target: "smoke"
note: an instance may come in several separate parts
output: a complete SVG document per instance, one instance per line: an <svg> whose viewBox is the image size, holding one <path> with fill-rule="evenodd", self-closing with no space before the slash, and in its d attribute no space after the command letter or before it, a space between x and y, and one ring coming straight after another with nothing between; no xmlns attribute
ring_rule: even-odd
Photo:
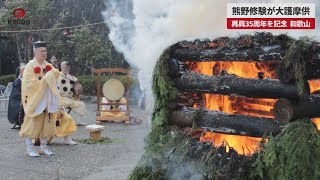
<svg viewBox="0 0 320 180"><path fill-rule="evenodd" d="M227 3L252 3L257 1L251 0L223 0L219 1L209 0L139 0L106 0L107 9L103 14L110 30L109 37L118 51L122 52L129 63L141 70L142 75L140 79L140 83L145 91L148 102L147 105L152 110L153 99L151 91L152 73L157 60L165 48L181 40L191 40L197 38L206 38L213 39L222 36L229 36L233 37L240 34L253 34L253 31L248 31L226 30L227 7ZM269 31L275 34L286 33L291 36L296 37L303 36L307 36L320 39L319 26L319 22L320 10L316 14L318 21L317 30L295 30L287 31L285 30ZM316 10L320 4L320 0L261 0L260 3L286 3L290 2L301 3L316 3Z"/></svg>
<svg viewBox="0 0 320 180"><path fill-rule="evenodd" d="M188 164L182 164L178 165L178 164L173 165L172 164L170 169L166 175L169 180L183 179L188 180L200 180L204 179L203 175L199 173L199 172L195 170L197 168L190 163Z"/></svg>
<svg viewBox="0 0 320 180"><path fill-rule="evenodd" d="M186 39L203 38L212 38L224 35L229 35L230 32L226 31L226 2L220 1L202 0L200 4L198 0L160 0L124 0L120 1L114 0L110 0L106 2L107 9L103 14L110 29L109 37L118 51L122 52L128 62L132 65L137 67L141 70L143 78L140 78L140 83L145 91L147 100L147 106L152 110L153 101L151 89L152 77L152 73L157 60L165 48L178 41Z"/></svg>

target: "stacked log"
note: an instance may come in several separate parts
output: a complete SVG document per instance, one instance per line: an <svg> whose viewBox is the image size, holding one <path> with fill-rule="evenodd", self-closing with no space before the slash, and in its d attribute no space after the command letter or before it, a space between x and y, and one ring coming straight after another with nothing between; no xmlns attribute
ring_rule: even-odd
<svg viewBox="0 0 320 180"><path fill-rule="evenodd" d="M189 93L189 98L187 102L185 97L183 103L179 103L193 107L195 101L199 101L199 95L204 93L253 98L265 98L278 99L272 110L275 119L255 117L251 116L234 114L227 114L215 111L202 110L202 114L200 119L195 120L197 110L193 109L178 109L176 105L172 106L173 111L170 118L169 123L173 125L177 125L181 127L190 127L194 122L199 127L210 128L217 132L232 134L260 137L267 133L278 134L281 124L300 118L320 117L320 107L318 111L320 103L320 95L309 95L310 87L306 84L303 95L300 94L296 83L292 82L294 75L290 76L291 70L285 73L283 72L283 58L286 54L290 43L294 40L284 35L277 36L273 36L267 33L262 33L255 36L242 36L238 39L226 38L221 38L211 41L201 41L197 40L193 42L184 41L174 45L170 54L169 65L169 74L173 80L175 86L180 92ZM233 74L224 73L211 76L204 75L191 71L185 63L192 62L216 61L271 62L278 64L276 70L278 75L277 79L263 79L263 73L256 79L245 78L239 77ZM311 57L305 61L307 71L304 78L306 80L320 78L320 43L316 42L311 42L307 45L311 50ZM256 110L258 114L263 114L263 111ZM189 100L196 97L198 97L197 100Z"/></svg>
<svg viewBox="0 0 320 180"><path fill-rule="evenodd" d="M173 51L172 54L172 58L179 59L182 61L190 61L200 62L213 60L218 61L281 61L281 60L284 55L286 51L279 48L281 47L277 46L276 46L272 49L267 51L261 48L257 48L239 49L235 50L231 49L203 49L183 48L179 48Z"/></svg>
<svg viewBox="0 0 320 180"><path fill-rule="evenodd" d="M309 117L308 118L320 117L320 95L318 94L314 94L312 95L311 95L307 98L297 102L287 99L282 98L277 101L274 106L273 111L275 118L280 120L283 122L288 122L296 119Z"/></svg>
<svg viewBox="0 0 320 180"><path fill-rule="evenodd" d="M218 76L208 76L200 74L193 72L183 72L181 76L173 80L178 90L199 93L209 93L225 95L235 95L248 97L255 98L272 98L276 99L281 98L295 99L299 99L298 89L296 85L286 84L282 83L278 80L272 79L256 79L242 78L235 75L226 74Z"/></svg>
<svg viewBox="0 0 320 180"><path fill-rule="evenodd" d="M232 38L218 38L212 41L202 41L196 40L193 42L188 42L184 41L176 44L171 53L171 58L177 59L182 62L187 62L192 61L197 62L220 61L255 62L273 62L275 61L279 63L279 68L282 66L282 61L288 50L291 42L293 42L293 39L285 35L273 36L267 33L258 33L254 36L249 36L245 35L236 39ZM305 63L307 71L305 77L306 80L316 79L320 79L320 42L313 41L307 44L310 51L311 56L305 60ZM276 78L289 82L295 77L289 74L292 73L293 69L288 70L292 72L286 72L289 78L282 76L286 76L279 70Z"/></svg>
<svg viewBox="0 0 320 180"><path fill-rule="evenodd" d="M198 110L191 108L185 108L173 111L168 122L172 125L176 125L180 127L192 127L194 122L199 127L208 129L216 132L229 134L250 136L253 137L260 137L271 134L277 135L280 131L280 127L282 124L274 119L249 116L244 115L232 114L227 114L217 111L202 110Z"/></svg>

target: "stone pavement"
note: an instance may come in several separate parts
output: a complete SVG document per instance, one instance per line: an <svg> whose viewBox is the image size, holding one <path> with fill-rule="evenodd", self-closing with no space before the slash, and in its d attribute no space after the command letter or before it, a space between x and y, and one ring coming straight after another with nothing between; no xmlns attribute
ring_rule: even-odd
<svg viewBox="0 0 320 180"><path fill-rule="evenodd" d="M145 118L141 124L137 125L126 125L122 123L105 123L105 131L101 132L103 137L111 138L115 142L108 144L83 144L78 142L78 145L73 146L60 144L61 139L55 138L50 146L51 149L55 155L49 156L43 155L37 158L31 158L26 155L26 148L24 139L20 138L16 129L11 129L12 125L8 121L6 116L0 114L0 150L1 154L0 159L0 179L29 180L36 180L41 179L50 180L57 179L61 180L68 179L103 180L121 180L126 179L128 175L135 166L143 153L144 144L143 141L149 130L149 126ZM91 124L95 124L95 115L96 105L91 103L86 105L89 112L87 123ZM87 139L89 135L83 126L81 127L78 126L78 131L71 137L76 140ZM140 119L143 111L133 108L132 115L137 115Z"/></svg>

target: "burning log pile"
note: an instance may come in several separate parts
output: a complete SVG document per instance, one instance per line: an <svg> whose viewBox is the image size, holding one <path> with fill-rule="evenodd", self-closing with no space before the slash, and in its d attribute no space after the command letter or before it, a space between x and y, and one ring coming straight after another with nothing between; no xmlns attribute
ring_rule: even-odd
<svg viewBox="0 0 320 180"><path fill-rule="evenodd" d="M222 156L217 151L222 144L227 144L229 152L238 152L235 156L248 157L237 162L244 166L251 167L252 160L248 160L250 155L257 153L260 148L259 143L268 141L263 141L264 137L286 136L281 130L288 122L304 118L320 117L320 95L309 93L320 89L320 84L310 82L309 80L320 78L320 43L308 40L304 41L294 39L285 35L274 36L269 33L258 33L253 36L245 35L235 38L224 37L213 40L196 40L192 42L182 41L166 49L161 56L156 65L153 78L153 87L155 98L155 106L152 120L153 126L146 142L146 151L143 159L131 175L131 179L135 179L140 176L161 177L166 176L153 176L160 172L153 169L157 167L166 167L163 173L168 174L167 170L171 169L168 160L168 148L175 152L178 147L168 143L176 139L175 133L171 130L173 126L177 128L177 132L186 131L185 137L194 136L194 132L200 132L196 139L201 142L212 142L211 153L187 160L189 163L206 162L213 156ZM227 163L226 167L237 166L236 171L246 174L252 169L241 169L239 164L229 164L221 159L217 163ZM202 148L195 142L196 147L188 148L188 154L197 153L196 149ZM172 152L172 161L176 162L181 156ZM222 178L231 179L237 176L232 173ZM214 173L221 173L221 169L214 169ZM207 172L213 170L203 169L197 172ZM149 160L159 163L155 167ZM203 178L210 178L202 173Z"/></svg>
<svg viewBox="0 0 320 180"><path fill-rule="evenodd" d="M201 107L208 109L208 105L202 106L208 102L208 94L227 95L229 99L239 97L252 98L244 100L246 103L257 98L262 99L257 105L264 105L267 99L272 108L267 111L260 111L251 107L251 111L263 116L268 115L283 123L299 118L312 117L320 117L316 109L318 101L316 96L310 96L310 88L307 80L320 78L320 43L316 42L309 42L297 41L285 35L274 36L269 33L258 33L254 36L245 35L238 38L219 38L212 41L207 40L190 42L184 41L173 46L168 64L170 77L173 79L174 85L179 91L195 93L198 96L206 92L205 99L206 103L202 103ZM282 104L284 100L290 104L291 111L287 107ZM251 75L247 75L244 71L253 71ZM305 112L303 107L308 107L310 112ZM239 112L233 107L232 114ZM246 68L241 68L241 66L249 66ZM231 70L238 68L239 66L239 70ZM221 109L210 109L212 110L220 110ZM287 116L284 114L290 112Z"/></svg>

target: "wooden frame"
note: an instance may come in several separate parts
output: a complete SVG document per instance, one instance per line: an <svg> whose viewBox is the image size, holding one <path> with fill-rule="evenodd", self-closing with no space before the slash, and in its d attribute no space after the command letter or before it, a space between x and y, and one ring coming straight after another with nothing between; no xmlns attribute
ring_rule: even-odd
<svg viewBox="0 0 320 180"><path fill-rule="evenodd" d="M120 68L108 68L94 69L93 67L92 72L95 74L97 74L96 78L97 102L96 120L96 124L101 124L101 122L124 122L129 125L130 111L128 103L128 102L124 104L125 103L101 103L101 87L100 89L101 83L101 74L104 73L121 73L125 74L127 78L127 82L129 82L129 71L128 69ZM101 105L116 105L126 105L127 109L128 110L101 110ZM126 112L126 116L114 117L101 117L101 112ZM129 95L129 83L128 83L126 84L125 85L125 95L127 99Z"/></svg>

